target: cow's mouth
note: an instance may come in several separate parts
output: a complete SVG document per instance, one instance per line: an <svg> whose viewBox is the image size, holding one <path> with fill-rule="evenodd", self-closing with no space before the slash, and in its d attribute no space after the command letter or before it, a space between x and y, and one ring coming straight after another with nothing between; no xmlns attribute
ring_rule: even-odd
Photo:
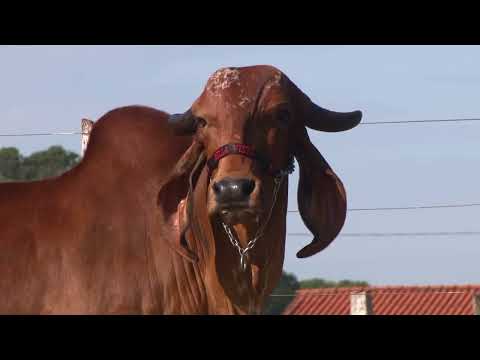
<svg viewBox="0 0 480 360"><path fill-rule="evenodd" d="M241 223L252 222L258 223L260 218L260 210L256 209L249 206L248 203L242 202L237 202L224 205L219 205L216 212L220 218L225 224L229 225L233 225Z"/></svg>

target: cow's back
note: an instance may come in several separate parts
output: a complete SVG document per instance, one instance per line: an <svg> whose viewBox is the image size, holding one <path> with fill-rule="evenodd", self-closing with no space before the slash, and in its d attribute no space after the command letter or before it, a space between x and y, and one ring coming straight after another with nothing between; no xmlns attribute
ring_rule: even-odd
<svg viewBox="0 0 480 360"><path fill-rule="evenodd" d="M0 217L2 221L0 228L0 313L25 313L38 312L42 307L42 298L41 294L45 292L51 270L55 265L55 257L52 253L61 239L59 235L62 229L67 214L68 198L59 196L62 182L54 180L46 180L26 183L8 183L0 184Z"/></svg>
<svg viewBox="0 0 480 360"><path fill-rule="evenodd" d="M189 138L174 138L167 124L167 114L151 108L133 106L113 110L105 115L95 124L84 159L75 168L54 179L25 183L0 183L0 216L2 223L0 230L0 313L104 313L109 311L126 312L144 312L155 302L150 292L151 285L148 274L152 273L146 242L149 212L157 211L155 195L164 179L191 142Z"/></svg>

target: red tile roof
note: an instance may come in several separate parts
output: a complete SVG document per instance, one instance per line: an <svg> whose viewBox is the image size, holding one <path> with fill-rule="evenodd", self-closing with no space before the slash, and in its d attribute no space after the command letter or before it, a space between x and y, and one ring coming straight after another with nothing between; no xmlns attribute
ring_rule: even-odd
<svg viewBox="0 0 480 360"><path fill-rule="evenodd" d="M396 286L374 287L329 288L313 289L303 289L298 291L294 299L284 311L284 315L350 315L350 294L358 292L367 291L371 296L374 315L475 315L474 294L480 294L480 285L462 285L460 286Z"/></svg>

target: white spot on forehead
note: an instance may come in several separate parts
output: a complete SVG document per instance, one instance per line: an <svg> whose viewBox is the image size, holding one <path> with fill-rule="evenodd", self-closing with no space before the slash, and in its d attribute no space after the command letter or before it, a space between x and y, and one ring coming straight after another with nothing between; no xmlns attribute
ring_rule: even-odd
<svg viewBox="0 0 480 360"><path fill-rule="evenodd" d="M280 86L281 82L282 75L281 72L277 71L274 76L272 80L265 86L265 90L269 90L270 88Z"/></svg>
<svg viewBox="0 0 480 360"><path fill-rule="evenodd" d="M240 90L239 99L234 103L226 102L225 106L233 108L237 108L237 106L244 108L248 107L253 101L245 92L245 89L241 86L240 77L240 72L238 69L230 68L222 68L213 73L208 80L206 90L216 97L221 97L224 91L234 85L240 86ZM265 91L271 88L280 86L282 77L282 73L279 71L275 71L274 75L265 87Z"/></svg>
<svg viewBox="0 0 480 360"><path fill-rule="evenodd" d="M240 77L239 76L239 70L235 69L228 68L224 68L216 71L208 80L207 90L217 95L220 95L220 90L224 90L236 83L239 84Z"/></svg>
<svg viewBox="0 0 480 360"><path fill-rule="evenodd" d="M247 107L249 103L253 102L252 101L252 99L248 97L245 93L245 89L242 87L240 90L240 100L238 103L239 106L243 108Z"/></svg>
<svg viewBox="0 0 480 360"><path fill-rule="evenodd" d="M240 101L239 104L242 107L244 107L249 104L252 100L249 98L245 96L243 96Z"/></svg>

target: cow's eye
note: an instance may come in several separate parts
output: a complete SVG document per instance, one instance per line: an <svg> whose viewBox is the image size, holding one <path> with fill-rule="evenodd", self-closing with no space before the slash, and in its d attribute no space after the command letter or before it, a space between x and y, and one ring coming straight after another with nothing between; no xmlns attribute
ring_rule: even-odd
<svg viewBox="0 0 480 360"><path fill-rule="evenodd" d="M206 126L207 124L206 120L202 118L199 117L195 120L197 120L197 126L200 128L202 128Z"/></svg>

